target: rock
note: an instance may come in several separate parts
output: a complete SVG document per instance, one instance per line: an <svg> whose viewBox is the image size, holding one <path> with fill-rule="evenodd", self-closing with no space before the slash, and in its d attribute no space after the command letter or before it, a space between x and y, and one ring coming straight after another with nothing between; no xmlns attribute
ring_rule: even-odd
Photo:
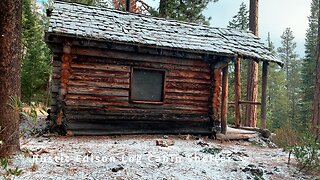
<svg viewBox="0 0 320 180"><path fill-rule="evenodd" d="M124 169L121 165L118 165L118 166L111 169L113 173L114 172L117 172Z"/></svg>
<svg viewBox="0 0 320 180"><path fill-rule="evenodd" d="M199 140L197 143L197 145L200 145L201 147L208 146L210 145L206 142L202 140Z"/></svg>
<svg viewBox="0 0 320 180"><path fill-rule="evenodd" d="M166 147L171 146L172 146L176 143L175 142L174 140L156 140L156 146Z"/></svg>
<svg viewBox="0 0 320 180"><path fill-rule="evenodd" d="M86 156L91 156L92 154L92 152L88 150L86 150L85 155Z"/></svg>
<svg viewBox="0 0 320 180"><path fill-rule="evenodd" d="M267 129L259 129L258 131L261 135L261 136L265 138L269 138L271 136L271 132Z"/></svg>
<svg viewBox="0 0 320 180"><path fill-rule="evenodd" d="M164 139L168 139L170 137L166 135L163 136Z"/></svg>

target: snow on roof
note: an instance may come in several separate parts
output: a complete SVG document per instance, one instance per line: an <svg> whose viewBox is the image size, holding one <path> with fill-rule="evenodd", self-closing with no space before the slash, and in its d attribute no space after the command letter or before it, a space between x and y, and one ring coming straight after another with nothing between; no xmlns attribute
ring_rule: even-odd
<svg viewBox="0 0 320 180"><path fill-rule="evenodd" d="M106 8L89 6L73 3L68 3L59 1L55 1L53 11L50 17L50 21L48 33L109 41L122 43L126 43L160 47L188 51L196 51L200 53L209 53L229 56L232 55L238 55L259 60L269 61L281 64L283 63L275 57L262 42L259 41L259 38L250 33L226 28L217 28L202 26L195 24L163 19L139 14L135 14Z"/></svg>

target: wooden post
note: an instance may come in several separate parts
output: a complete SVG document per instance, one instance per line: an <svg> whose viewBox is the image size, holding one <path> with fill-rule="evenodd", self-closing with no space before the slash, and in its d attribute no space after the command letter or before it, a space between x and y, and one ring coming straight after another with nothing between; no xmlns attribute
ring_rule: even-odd
<svg viewBox="0 0 320 180"><path fill-rule="evenodd" d="M221 122L220 117L220 108L221 110L220 101L221 83L221 69L212 67L211 72L211 92L210 99L209 112L210 118L213 124L211 125L216 126L218 126L219 127Z"/></svg>
<svg viewBox="0 0 320 180"><path fill-rule="evenodd" d="M268 62L264 61L263 63L262 80L262 89L261 106L261 127L262 129L266 129L266 121L267 105L267 88L268 72Z"/></svg>
<svg viewBox="0 0 320 180"><path fill-rule="evenodd" d="M227 128L227 119L228 101L228 66L227 66L223 68L222 81L222 99L221 116L221 132L224 134L226 134Z"/></svg>
<svg viewBox="0 0 320 180"><path fill-rule="evenodd" d="M241 89L240 72L240 59L241 58L237 57L235 63L235 71L234 69L235 77L235 104L234 109L235 107L235 116L234 123L236 127L240 127L241 117L240 110L240 106L239 102L241 97Z"/></svg>

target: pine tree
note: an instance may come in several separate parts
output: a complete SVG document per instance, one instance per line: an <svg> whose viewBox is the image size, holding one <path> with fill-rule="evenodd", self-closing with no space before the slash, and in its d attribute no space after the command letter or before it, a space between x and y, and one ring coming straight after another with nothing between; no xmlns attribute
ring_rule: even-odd
<svg viewBox="0 0 320 180"><path fill-rule="evenodd" d="M303 58L302 71L302 92L303 92L301 109L302 109L300 113L301 115L301 122L305 125L303 126L307 127L307 125L310 121L311 117L312 106L312 102L314 91L315 74L316 60L315 53L316 55L317 33L318 22L317 20L319 12L320 7L319 0L312 0L311 7L311 14L309 17L309 27L306 34L305 51L305 57Z"/></svg>
<svg viewBox="0 0 320 180"><path fill-rule="evenodd" d="M40 20L40 16L36 7L36 0L24 0L23 2L22 35L23 49L22 72L21 84L22 86L22 100L29 103L33 101L44 101L45 99L48 84L50 68L50 61L49 50L44 42L44 25Z"/></svg>
<svg viewBox="0 0 320 180"><path fill-rule="evenodd" d="M207 18L202 14L205 9L210 2L217 2L217 0L199 0L195 1L183 0L160 0L159 11L153 11L152 15L161 17L169 19L173 19L181 21L190 22L209 25L209 20L212 18Z"/></svg>
<svg viewBox="0 0 320 180"><path fill-rule="evenodd" d="M233 19L229 22L228 28L231 28L241 30L248 30L249 28L249 12L245 3L243 2L240 6L238 13L234 16L233 15Z"/></svg>
<svg viewBox="0 0 320 180"><path fill-rule="evenodd" d="M300 99L300 93L299 88L301 81L300 82L301 63L298 59L298 56L295 51L296 45L295 41L294 43L294 38L292 30L290 28L286 28L281 37L282 40L281 43L282 46L278 48L278 54L280 58L284 63L285 72L286 86L285 84L288 100L288 107L289 121L293 127L300 128L301 126L299 122L299 115L298 115Z"/></svg>
<svg viewBox="0 0 320 180"><path fill-rule="evenodd" d="M318 141L320 137L319 131L320 132L320 91L320 9L318 9L318 32L317 39L316 58L316 65L317 63L316 70L316 76L315 87L313 103L313 113L311 125L312 128L317 137Z"/></svg>

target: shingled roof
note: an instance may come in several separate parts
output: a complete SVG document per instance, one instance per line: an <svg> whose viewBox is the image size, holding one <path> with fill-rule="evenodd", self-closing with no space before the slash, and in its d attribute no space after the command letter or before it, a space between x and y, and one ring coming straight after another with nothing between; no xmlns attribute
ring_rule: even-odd
<svg viewBox="0 0 320 180"><path fill-rule="evenodd" d="M90 39L102 40L137 45L142 46L142 45L202 53L219 55L232 56L238 55L259 60L275 62L279 64L283 64L276 57L272 55L268 49L257 37L250 33L226 28L216 28L181 22L126 12L106 8L89 6L73 3L68 3L59 1L55 1L53 11L50 20L49 28L47 33L55 34L64 36L79 37Z"/></svg>

